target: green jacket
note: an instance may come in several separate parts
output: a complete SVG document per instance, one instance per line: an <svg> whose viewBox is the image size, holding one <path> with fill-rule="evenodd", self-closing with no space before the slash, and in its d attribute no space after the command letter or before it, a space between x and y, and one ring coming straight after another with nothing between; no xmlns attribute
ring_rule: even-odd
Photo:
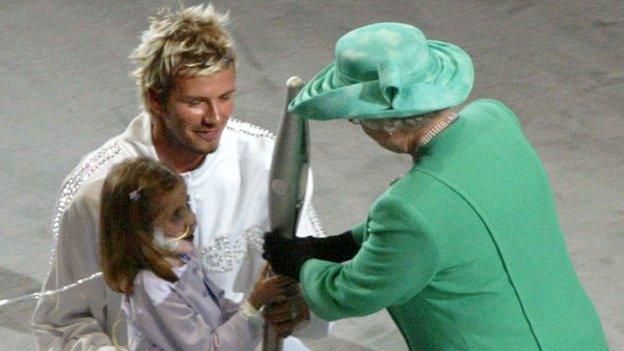
<svg viewBox="0 0 624 351"><path fill-rule="evenodd" d="M566 250L547 176L535 152L523 134L519 123L513 112L496 100L478 100L460 112L460 118L431 142L409 172L391 186L374 204L365 223L352 232L362 248L351 262L339 264L314 259L305 262L300 274L304 295L311 309L319 316L328 320L367 315L387 308L412 350L534 350L591 351L608 349L598 316L578 280Z"/></svg>

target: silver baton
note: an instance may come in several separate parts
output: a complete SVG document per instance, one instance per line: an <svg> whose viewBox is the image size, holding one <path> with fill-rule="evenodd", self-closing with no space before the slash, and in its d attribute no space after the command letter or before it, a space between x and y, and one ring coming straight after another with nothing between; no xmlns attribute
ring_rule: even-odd
<svg viewBox="0 0 624 351"><path fill-rule="evenodd" d="M270 174L269 189L269 215L271 230L278 233L287 239L291 239L295 236L298 223L300 218L306 192L309 163L309 135L307 121L288 111L288 105L298 93L305 83L300 77L290 77L287 82L287 91L286 108L278 130L273 156ZM265 323L262 351L281 351L283 347L283 341L268 323Z"/></svg>

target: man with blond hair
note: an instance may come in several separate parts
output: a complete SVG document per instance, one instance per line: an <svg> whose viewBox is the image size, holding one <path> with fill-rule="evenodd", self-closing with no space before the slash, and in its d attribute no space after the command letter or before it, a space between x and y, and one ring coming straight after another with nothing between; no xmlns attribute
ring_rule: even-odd
<svg viewBox="0 0 624 351"><path fill-rule="evenodd" d="M261 256L262 233L269 230L267 203L269 174L274 138L271 133L249 124L230 119L234 107L236 60L231 37L223 27L228 17L217 13L211 5L201 5L173 12L166 10L155 17L132 56L137 65L135 74L145 110L136 117L122 134L111 139L98 149L86 155L64 181L52 227L55 242L51 269L32 320L37 347L46 350L109 350L124 336L125 328L118 325L122 319L119 312L120 295L107 288L101 276L97 245L99 226L100 192L103 181L112 166L128 158L144 156L159 160L181 174L188 186L190 206L197 215L196 245L200 248L201 259L214 281L225 290L227 297L240 301L251 288L265 262ZM309 200L307 199L301 224L298 229L300 235L323 235ZM308 311L305 306L291 313L280 331L288 334ZM326 325L313 318L313 325L301 333L321 335L326 332ZM305 349L296 339L287 338L285 349Z"/></svg>

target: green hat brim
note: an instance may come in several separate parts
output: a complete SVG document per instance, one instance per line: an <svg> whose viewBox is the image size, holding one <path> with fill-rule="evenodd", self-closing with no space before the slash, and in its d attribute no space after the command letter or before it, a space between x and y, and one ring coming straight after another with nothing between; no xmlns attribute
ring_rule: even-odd
<svg viewBox="0 0 624 351"><path fill-rule="evenodd" d="M289 110L303 118L318 120L327 120L345 118L359 119L398 118L420 115L459 105L466 100L472 88L474 77L474 70L470 57L458 46L440 41L428 40L427 44L437 64L433 72L428 72L423 80L423 73L418 71L418 76L409 76L401 77L403 84L395 90L390 101L379 79L361 82L346 83L337 70L335 62L329 65L306 84L289 105Z"/></svg>

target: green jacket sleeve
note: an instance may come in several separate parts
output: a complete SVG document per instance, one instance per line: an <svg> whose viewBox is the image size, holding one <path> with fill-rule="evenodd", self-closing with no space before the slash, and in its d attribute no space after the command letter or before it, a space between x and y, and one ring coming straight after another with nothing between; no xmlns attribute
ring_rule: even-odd
<svg viewBox="0 0 624 351"><path fill-rule="evenodd" d="M354 240L357 244L361 246L364 240L364 234L366 231L366 222L362 222L356 226L351 229L351 232Z"/></svg>
<svg viewBox="0 0 624 351"><path fill-rule="evenodd" d="M353 260L345 264L341 264L313 259L306 262L302 268L300 275L304 296L309 306L317 315L326 320L333 320L350 317L368 315L390 306L407 302L430 282L437 270L439 251L424 218L411 206L399 197L386 194L373 206L367 221L367 234L360 250Z"/></svg>

